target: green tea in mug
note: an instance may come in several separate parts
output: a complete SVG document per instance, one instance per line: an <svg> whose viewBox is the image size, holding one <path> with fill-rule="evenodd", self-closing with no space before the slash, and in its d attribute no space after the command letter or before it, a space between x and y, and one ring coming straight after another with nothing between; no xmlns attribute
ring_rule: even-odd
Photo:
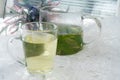
<svg viewBox="0 0 120 80"><path fill-rule="evenodd" d="M23 41L24 50L26 58L27 67L28 71L33 72L39 72L43 71L41 72L46 72L50 71L53 67L53 61L54 63L53 59L54 59L53 57L55 56L56 52L57 39L54 35L46 33L41 33L43 34L39 34L35 35L37 34L33 35L35 34L30 35L26 35Z"/></svg>
<svg viewBox="0 0 120 80"><path fill-rule="evenodd" d="M61 24L57 24L58 26L58 40L57 51L57 55L68 55L75 54L81 50L83 49L84 42L83 41L83 33L81 28L80 27L80 26L73 25Z"/></svg>

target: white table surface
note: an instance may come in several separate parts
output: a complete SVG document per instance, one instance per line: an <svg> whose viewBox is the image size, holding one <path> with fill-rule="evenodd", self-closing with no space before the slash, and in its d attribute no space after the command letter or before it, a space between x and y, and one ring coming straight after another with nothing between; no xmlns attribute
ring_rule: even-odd
<svg viewBox="0 0 120 80"><path fill-rule="evenodd" d="M120 17L114 17L110 18L106 18L101 20L102 26L102 31L101 36L98 40L91 44L90 44L83 49L85 50L83 50L77 54L69 56L56 56L55 67L53 72L52 75L50 75L48 80L120 80ZM24 72L25 68L13 60L8 54L10 54L7 50L7 41L9 38L5 36L1 36L0 39L0 80L29 80L25 78L25 76Z"/></svg>

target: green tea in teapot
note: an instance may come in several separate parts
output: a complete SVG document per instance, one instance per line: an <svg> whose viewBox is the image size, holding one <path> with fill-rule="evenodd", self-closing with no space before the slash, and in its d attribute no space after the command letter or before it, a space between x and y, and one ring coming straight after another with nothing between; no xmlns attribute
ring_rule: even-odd
<svg viewBox="0 0 120 80"><path fill-rule="evenodd" d="M63 24L57 24L58 28L58 40L57 51L57 55L68 55L75 54L81 50L83 49L84 42L83 41L83 33L81 28L80 27L80 26L71 25Z"/></svg>
<svg viewBox="0 0 120 80"><path fill-rule="evenodd" d="M57 55L68 55L75 54L82 50L84 45L83 39L83 37L86 43L86 39L88 43L91 42L92 38L91 36L91 39L89 39L90 35L86 35L89 34L89 30L91 35L91 33L96 36L96 33L98 34L101 30L101 25L100 21L96 18L95 18L92 16L86 16L82 14L78 11L74 11L74 7L69 5L59 5L57 6L46 6L40 9L40 18L39 16L40 21L53 23L57 25L58 27L58 38L57 51ZM91 26L91 22L93 25L93 21L95 21L95 22L97 26L96 26ZM84 36L83 34L83 30L85 34ZM97 32L94 33L94 30L95 31ZM96 27L96 30L95 29L95 27ZM95 39L94 37L93 40Z"/></svg>

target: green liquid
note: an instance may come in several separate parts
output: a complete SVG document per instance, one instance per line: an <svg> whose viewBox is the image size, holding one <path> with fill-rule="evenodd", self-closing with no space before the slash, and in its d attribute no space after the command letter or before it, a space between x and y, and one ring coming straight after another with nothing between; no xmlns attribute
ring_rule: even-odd
<svg viewBox="0 0 120 80"><path fill-rule="evenodd" d="M57 51L57 55L68 55L75 54L81 50L83 49L84 42L83 41L83 33L81 28L80 27L80 26L73 25L61 24L57 24L58 26L58 40Z"/></svg>
<svg viewBox="0 0 120 80"><path fill-rule="evenodd" d="M23 43L25 56L26 56L26 60L27 68L29 72L36 72L43 73L51 71L51 70L53 67L54 57L56 54L57 38L56 39L53 35L49 34L44 34L46 35L36 35L38 36L34 35L27 35L24 39Z"/></svg>
<svg viewBox="0 0 120 80"><path fill-rule="evenodd" d="M25 41L23 42L26 55L26 57L29 57L38 56L43 53L44 49L44 44L30 43L29 41Z"/></svg>
<svg viewBox="0 0 120 80"><path fill-rule="evenodd" d="M57 53L59 55L69 55L74 54L83 49L83 44L84 46L83 42L82 37L81 35L60 35L58 36L58 40Z"/></svg>

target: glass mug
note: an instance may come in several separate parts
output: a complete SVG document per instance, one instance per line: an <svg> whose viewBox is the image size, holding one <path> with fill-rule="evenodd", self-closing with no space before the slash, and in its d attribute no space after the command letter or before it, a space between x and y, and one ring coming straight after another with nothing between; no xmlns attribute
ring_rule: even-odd
<svg viewBox="0 0 120 80"><path fill-rule="evenodd" d="M79 13L81 12L71 12L73 11L71 6L65 7L67 6L48 6L40 8L40 17L39 21L42 22L50 22L56 24L58 27L58 40L57 51L57 55L68 55L75 54L83 49L85 44L93 42L98 36L100 34L101 26L100 21L97 19L90 16L83 16Z"/></svg>
<svg viewBox="0 0 120 80"><path fill-rule="evenodd" d="M18 62L23 64L26 65L28 72L33 73L45 73L51 71L53 69L54 59L55 55L56 55L57 39L57 26L52 23L44 22L40 23L36 22L32 22L28 23L25 23L22 27L21 29L20 27L20 33L21 31L20 37L14 37L11 39L9 41L8 50L17 55L15 57L12 53L12 57L17 59ZM21 53L19 50L20 48L21 47L16 47L18 43L19 46L19 42L18 41L22 42L23 56L23 59L21 59L22 57L20 57ZM17 52L19 54L14 53L15 50L19 51Z"/></svg>

